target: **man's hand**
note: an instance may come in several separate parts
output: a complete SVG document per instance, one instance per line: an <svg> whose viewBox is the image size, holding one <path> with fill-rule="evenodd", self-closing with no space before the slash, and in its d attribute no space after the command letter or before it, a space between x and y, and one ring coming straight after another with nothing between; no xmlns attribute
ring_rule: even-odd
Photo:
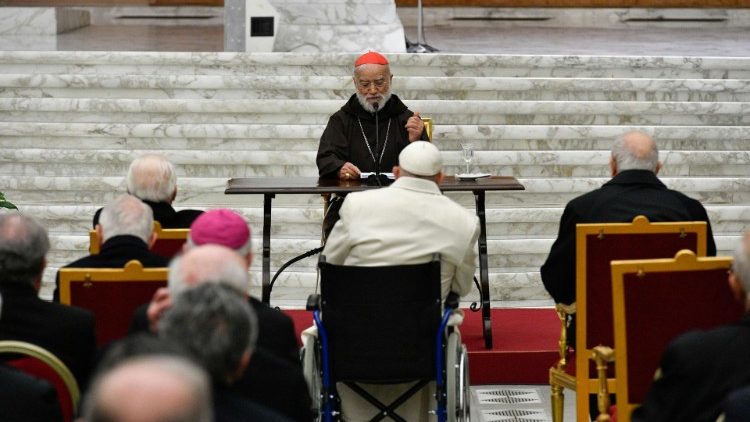
<svg viewBox="0 0 750 422"><path fill-rule="evenodd" d="M149 323L149 328L152 333L157 333L157 324L161 316L171 305L171 299L168 288L162 287L157 290L147 308L147 316Z"/></svg>
<svg viewBox="0 0 750 422"><path fill-rule="evenodd" d="M422 133L424 129L424 123L421 119L418 112L415 112L407 121L405 127L408 133L409 141L412 142L420 139Z"/></svg>
<svg viewBox="0 0 750 422"><path fill-rule="evenodd" d="M349 180L358 179L360 176L360 171L358 167L347 161L340 169L338 174L340 180Z"/></svg>

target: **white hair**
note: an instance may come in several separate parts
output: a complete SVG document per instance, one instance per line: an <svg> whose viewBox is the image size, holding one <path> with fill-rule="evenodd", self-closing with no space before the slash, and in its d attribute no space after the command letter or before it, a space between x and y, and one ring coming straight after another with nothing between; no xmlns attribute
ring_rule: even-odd
<svg viewBox="0 0 750 422"><path fill-rule="evenodd" d="M164 156L157 154L146 154L135 159L130 165L126 180L128 193L129 193L141 199L156 202L170 202L176 190L176 174L173 166Z"/></svg>
<svg viewBox="0 0 750 422"><path fill-rule="evenodd" d="M629 170L647 170L655 172L657 168L659 160L659 152L655 142L652 142L652 147L645 156L637 156L628 146L625 140L628 136L634 134L634 132L630 132L618 138L614 143L612 147L612 155L617 165L618 172ZM645 133L641 135L647 136Z"/></svg>
<svg viewBox="0 0 750 422"><path fill-rule="evenodd" d="M750 299L750 232L746 232L739 244L735 249L733 256L732 269L735 277L739 279L748 298Z"/></svg>
<svg viewBox="0 0 750 422"><path fill-rule="evenodd" d="M99 223L102 227L102 240L105 241L113 237L121 235L130 235L135 236L147 243L150 239L153 229L153 212L150 207L134 196L126 194L123 194L117 197L103 208L100 218Z"/></svg>
<svg viewBox="0 0 750 422"><path fill-rule="evenodd" d="M181 255L173 259L170 263L168 273L168 286L170 294L174 297L195 284L208 283L217 283L227 285L243 293L247 293L247 288L249 281L249 276L247 270L238 261L231 260L207 262L206 265L201 266L199 270L194 270L190 273L186 273L184 256Z"/></svg>

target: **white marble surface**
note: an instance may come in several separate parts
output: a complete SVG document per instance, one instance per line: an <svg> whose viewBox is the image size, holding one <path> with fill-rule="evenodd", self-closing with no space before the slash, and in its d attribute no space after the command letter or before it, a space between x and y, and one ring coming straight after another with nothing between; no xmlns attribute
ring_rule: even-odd
<svg viewBox="0 0 750 422"><path fill-rule="evenodd" d="M623 8L619 9L609 8L507 8L485 7L425 7L424 12L424 26L489 27L495 25L502 25L510 27L532 26L536 27L595 28L652 28L656 27L703 28L709 27L726 28L750 28L750 10L741 8L733 9L698 8L683 9L677 8ZM416 26L417 9L412 7L402 7L397 10L405 25Z"/></svg>
<svg viewBox="0 0 750 422"><path fill-rule="evenodd" d="M223 194L227 178L242 176L316 175L314 160L318 140L328 118L352 91L350 77L355 54L289 54L53 52L0 52L0 190L49 227L54 244L44 288L48 291L51 270L84 254L92 211L124 190L122 176L134 155L151 151L163 152L176 164L179 180L178 207L199 208L223 206L236 208L248 218L259 241L262 227L262 197ZM722 251L728 251L750 219L748 83L742 72L750 74L750 59L734 58L437 55L417 56L392 54L396 90L410 107L436 119L434 142L443 150L448 174L461 170L459 142L472 141L477 149L474 167L491 173L516 176L527 190L487 194L487 210L492 298L503 300L548 300L537 273L556 234L559 217L565 202L606 182L610 141L625 131L640 128L658 139L666 165L662 174L666 184L706 203ZM278 195L274 202L272 267L318 244L322 207L319 195ZM274 296L287 301L302 300L315 284L314 259L301 262L282 277ZM471 210L475 205L470 193L453 193L449 196ZM259 287L259 261L253 268L254 289Z"/></svg>
<svg viewBox="0 0 750 422"><path fill-rule="evenodd" d="M89 13L81 9L45 7L0 7L0 36L49 36L76 29L89 24L90 20ZM31 39L37 41L43 39Z"/></svg>

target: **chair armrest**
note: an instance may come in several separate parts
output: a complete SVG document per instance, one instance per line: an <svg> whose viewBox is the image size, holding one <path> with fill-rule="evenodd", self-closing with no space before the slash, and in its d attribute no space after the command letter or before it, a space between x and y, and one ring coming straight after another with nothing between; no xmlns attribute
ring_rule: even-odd
<svg viewBox="0 0 750 422"><path fill-rule="evenodd" d="M567 335L567 319L568 315L576 314L576 305L575 303L568 305L561 303L557 303L555 306L556 311L560 320L561 325L560 338L558 342L559 361L556 366L560 370L564 371L567 365L567 352L568 348Z"/></svg>
<svg viewBox="0 0 750 422"><path fill-rule="evenodd" d="M308 296L308 297L306 305L306 310L309 311L315 311L320 309L321 303L321 295L319 294L312 294Z"/></svg>
<svg viewBox="0 0 750 422"><path fill-rule="evenodd" d="M608 387L607 384L607 375L608 363L615 361L613 348L600 345L593 348L591 357L595 360L599 383L598 394L598 408L599 414L596 419L596 422L605 422L610 420L609 409L610 404Z"/></svg>

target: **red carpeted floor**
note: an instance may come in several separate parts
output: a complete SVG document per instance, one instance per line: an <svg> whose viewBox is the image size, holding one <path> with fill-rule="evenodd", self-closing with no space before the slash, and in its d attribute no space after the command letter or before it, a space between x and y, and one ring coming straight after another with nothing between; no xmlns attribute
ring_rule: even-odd
<svg viewBox="0 0 750 422"><path fill-rule="evenodd" d="M493 350L485 350L481 327L481 313L465 310L466 317L461 329L463 340L469 350L470 370L470 377L472 385L495 384L548 384L548 369L556 360L559 335L559 321L553 309L549 308L504 308L492 310ZM288 310L283 311L293 318L297 333L312 324L312 313L302 310Z"/></svg>

